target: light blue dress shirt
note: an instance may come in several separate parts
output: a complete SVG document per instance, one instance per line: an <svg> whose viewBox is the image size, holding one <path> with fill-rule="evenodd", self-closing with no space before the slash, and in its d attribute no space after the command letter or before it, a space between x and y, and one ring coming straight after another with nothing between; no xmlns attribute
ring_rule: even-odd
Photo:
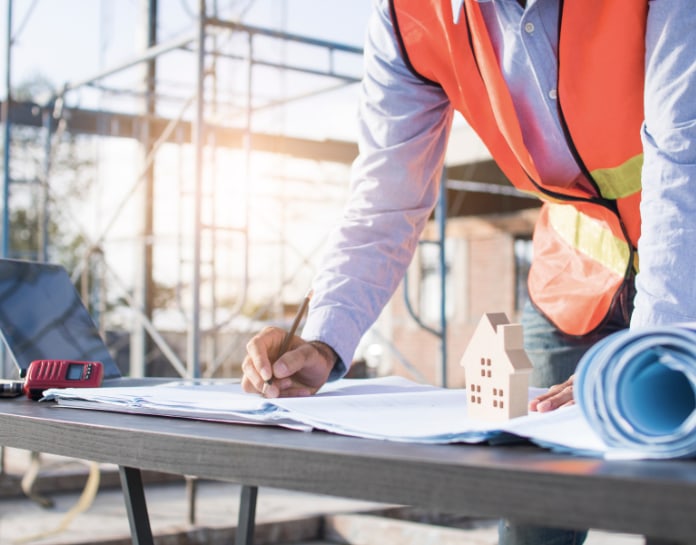
<svg viewBox="0 0 696 545"><path fill-rule="evenodd" d="M359 341L391 297L410 262L422 230L436 202L441 170L453 116L452 106L440 87L425 84L411 73L402 60L390 18L388 0L376 0L365 43L365 70L359 106L359 155L352 168L351 195L338 228L333 232L323 265L314 282L315 294L302 337L325 342L334 348L342 362L350 362ZM632 327L696 320L696 11L688 0L653 0L650 4L646 41L645 121L642 128L644 151L642 214L642 236L639 242L640 265ZM479 0L522 125L523 137L542 176L561 184L572 183L580 172L565 144L556 109L556 64L558 0L529 0L524 10L516 0ZM453 18L458 14L461 0L453 0ZM346 366L337 366L332 379L346 371Z"/></svg>

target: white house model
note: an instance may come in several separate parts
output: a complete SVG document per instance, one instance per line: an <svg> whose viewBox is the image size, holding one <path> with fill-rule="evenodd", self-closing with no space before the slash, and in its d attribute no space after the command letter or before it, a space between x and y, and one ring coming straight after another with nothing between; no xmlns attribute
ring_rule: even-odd
<svg viewBox="0 0 696 545"><path fill-rule="evenodd" d="M523 333L521 324L511 324L504 313L488 313L482 317L459 363L464 367L466 379L468 418L492 421L505 420L527 414L529 378L532 369L532 365L523 347Z"/></svg>

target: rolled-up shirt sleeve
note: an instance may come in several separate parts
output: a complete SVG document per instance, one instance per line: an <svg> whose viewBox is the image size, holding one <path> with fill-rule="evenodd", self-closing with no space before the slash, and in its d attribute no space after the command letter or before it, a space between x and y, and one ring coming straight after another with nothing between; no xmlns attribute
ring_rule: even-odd
<svg viewBox="0 0 696 545"><path fill-rule="evenodd" d="M696 31L696 11L689 1L654 0L650 4L646 41L645 121L642 130L644 153L641 208L642 232L639 242L640 270L636 280L637 292L631 326L636 327L691 321L696 321L696 281L694 275L696 268Z"/></svg>
<svg viewBox="0 0 696 545"><path fill-rule="evenodd" d="M364 72L359 101L359 154L351 169L351 191L341 219L331 235L323 261L313 283L314 295L303 333L304 339L324 341L338 353L339 360L330 378L338 378L347 371L360 339L374 322L394 292L411 260L421 233L437 199L442 166L453 115L451 105L440 87L425 83L411 73L403 61L395 37L387 1L376 0L368 27L364 58Z"/></svg>

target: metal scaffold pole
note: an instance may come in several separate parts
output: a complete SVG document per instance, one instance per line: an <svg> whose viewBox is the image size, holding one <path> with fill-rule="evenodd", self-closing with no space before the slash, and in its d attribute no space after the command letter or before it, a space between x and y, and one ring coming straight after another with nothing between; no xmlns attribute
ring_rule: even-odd
<svg viewBox="0 0 696 545"><path fill-rule="evenodd" d="M447 295L446 291L447 283L446 236L447 210L447 169L443 168L441 180L441 186L439 199L436 208L436 219L438 227L438 233L440 300L439 316L440 322L440 384L443 388L448 386L448 364L447 329Z"/></svg>
<svg viewBox="0 0 696 545"><path fill-rule="evenodd" d="M5 257L9 256L10 245L9 228L10 223L9 218L10 214L9 205L10 183L10 160L11 134L10 125L11 81L11 60L12 38L12 14L13 0L8 0L6 47L6 99L3 104L3 108L2 115L4 127L3 148L3 212L2 235L2 256Z"/></svg>
<svg viewBox="0 0 696 545"><path fill-rule="evenodd" d="M200 361L200 279L202 222L201 218L202 204L204 129L205 75L206 0L199 0L199 10L197 52L197 78L195 118L193 128L193 144L195 149L193 243L191 286L191 319L189 329L187 368L190 376L196 378L201 376Z"/></svg>

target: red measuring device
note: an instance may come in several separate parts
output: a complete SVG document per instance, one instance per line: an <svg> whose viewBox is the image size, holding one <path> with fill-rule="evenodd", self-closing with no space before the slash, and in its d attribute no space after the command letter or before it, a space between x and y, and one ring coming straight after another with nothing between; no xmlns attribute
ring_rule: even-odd
<svg viewBox="0 0 696 545"><path fill-rule="evenodd" d="M30 363L25 379L24 390L27 397L36 400L42 397L44 390L51 388L58 388L79 387L84 388L101 386L104 372L102 363L97 361L82 361L54 359L36 360Z"/></svg>

